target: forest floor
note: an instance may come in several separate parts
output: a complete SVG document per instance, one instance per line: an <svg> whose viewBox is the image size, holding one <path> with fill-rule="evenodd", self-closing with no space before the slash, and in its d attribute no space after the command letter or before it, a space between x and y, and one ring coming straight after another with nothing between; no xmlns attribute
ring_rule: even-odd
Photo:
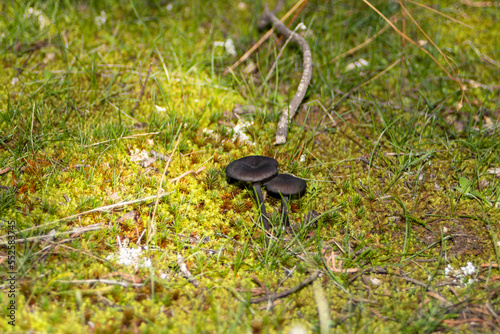
<svg viewBox="0 0 500 334"><path fill-rule="evenodd" d="M448 1L303 1L285 22L308 42L313 56L312 80L283 145L274 146L278 118L295 93L303 69L300 48L273 33L250 57L231 71L226 71L269 30L256 27L265 3L257 1L167 1L147 0L78 2L49 0L42 2L1 2L0 7L0 111L0 304L6 315L0 319L0 332L81 333L282 333L329 332L371 333L500 332L500 48L500 12L495 2ZM288 203L292 228L280 228L280 200L267 195L265 201L274 229L263 231L251 189L226 179L225 168L231 161L249 155L265 155L279 160L279 170L307 181L307 193ZM281 19L295 4L288 1L275 14Z"/></svg>

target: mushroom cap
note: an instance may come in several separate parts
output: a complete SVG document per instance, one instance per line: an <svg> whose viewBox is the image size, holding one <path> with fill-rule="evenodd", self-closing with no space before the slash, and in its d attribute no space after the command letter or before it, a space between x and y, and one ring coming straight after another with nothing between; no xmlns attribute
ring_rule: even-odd
<svg viewBox="0 0 500 334"><path fill-rule="evenodd" d="M226 168L226 175L230 178L241 181L248 182L260 182L270 178L278 174L278 161L272 158L264 156L248 156L232 161Z"/></svg>
<svg viewBox="0 0 500 334"><path fill-rule="evenodd" d="M299 195L305 192L307 186L306 181L287 174L280 174L264 184L269 192L277 194L279 193L284 196L288 196Z"/></svg>

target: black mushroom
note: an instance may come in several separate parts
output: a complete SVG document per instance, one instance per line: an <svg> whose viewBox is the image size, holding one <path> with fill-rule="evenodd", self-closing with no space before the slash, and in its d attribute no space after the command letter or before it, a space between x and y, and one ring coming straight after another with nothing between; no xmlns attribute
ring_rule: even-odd
<svg viewBox="0 0 500 334"><path fill-rule="evenodd" d="M264 156L248 156L232 161L226 168L226 174L229 178L245 182L251 182L257 196L257 204L260 211L260 216L267 231L270 227L264 203L261 187L261 183L273 177L278 174L278 161L272 158Z"/></svg>
<svg viewBox="0 0 500 334"><path fill-rule="evenodd" d="M279 196L281 199L281 206L282 218L285 226L289 226L289 219L287 211L288 198L291 196L298 196L302 195L305 191L307 186L305 181L299 178L286 174L280 174L264 184L270 195Z"/></svg>

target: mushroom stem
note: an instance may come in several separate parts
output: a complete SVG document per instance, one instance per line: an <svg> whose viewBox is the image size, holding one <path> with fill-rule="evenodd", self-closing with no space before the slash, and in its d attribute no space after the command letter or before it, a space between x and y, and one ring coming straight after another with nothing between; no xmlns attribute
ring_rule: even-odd
<svg viewBox="0 0 500 334"><path fill-rule="evenodd" d="M265 208L261 186L260 182L255 182L254 184L253 182L253 187L257 196L257 204L260 211L260 215L265 229L268 230L270 229L270 225L268 220L267 213Z"/></svg>
<svg viewBox="0 0 500 334"><path fill-rule="evenodd" d="M281 207L283 223L284 223L284 227L286 227L290 225L287 210L288 200L288 196L285 196L281 195Z"/></svg>

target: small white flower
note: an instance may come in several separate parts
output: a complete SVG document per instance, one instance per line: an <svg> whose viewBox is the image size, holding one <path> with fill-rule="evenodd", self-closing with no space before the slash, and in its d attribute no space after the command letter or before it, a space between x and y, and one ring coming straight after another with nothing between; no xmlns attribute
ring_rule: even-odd
<svg viewBox="0 0 500 334"><path fill-rule="evenodd" d="M475 274L476 272L476 267L470 262L468 262L466 267L461 267L461 269L462 271L465 276L470 276Z"/></svg>
<svg viewBox="0 0 500 334"><path fill-rule="evenodd" d="M97 26L100 27L105 24L107 20L107 16L105 12L106 11L101 11L99 16L95 17L94 20Z"/></svg>
<svg viewBox="0 0 500 334"><path fill-rule="evenodd" d="M306 160L306 155L304 154L302 155L301 156L299 160L301 162L305 162Z"/></svg>
<svg viewBox="0 0 500 334"><path fill-rule="evenodd" d="M166 110L166 108L164 107L160 107L162 106L155 105L155 109L159 112L165 112Z"/></svg>
<svg viewBox="0 0 500 334"><path fill-rule="evenodd" d="M18 77L14 77L11 81L10 83L13 87L15 85L19 82L19 78Z"/></svg>
<svg viewBox="0 0 500 334"><path fill-rule="evenodd" d="M368 65L368 61L362 58L360 58L360 59L352 63L349 63L346 67L346 71L348 71L352 70L356 68L360 68L364 67Z"/></svg>
<svg viewBox="0 0 500 334"><path fill-rule="evenodd" d="M168 11L171 11L173 7L172 4L168 4L170 5L166 5L168 6L166 7Z"/></svg>
<svg viewBox="0 0 500 334"><path fill-rule="evenodd" d="M37 17L40 28L43 29L51 24L51 21L39 10L34 9L31 7L27 9L27 14L25 14L25 18L26 17L36 16Z"/></svg>

